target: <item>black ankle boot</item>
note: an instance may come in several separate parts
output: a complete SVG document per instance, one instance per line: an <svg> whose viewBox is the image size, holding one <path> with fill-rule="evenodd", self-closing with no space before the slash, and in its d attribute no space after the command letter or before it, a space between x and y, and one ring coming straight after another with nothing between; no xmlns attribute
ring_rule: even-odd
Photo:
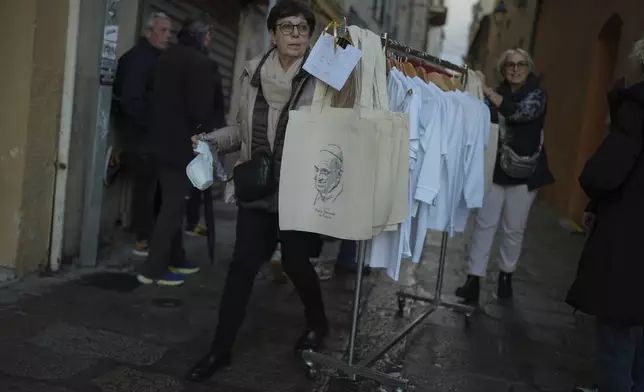
<svg viewBox="0 0 644 392"><path fill-rule="evenodd" d="M480 288L480 279L478 276L468 275L467 279L463 286L459 287L456 291L456 296L457 296L463 299L467 302L478 302L479 298Z"/></svg>
<svg viewBox="0 0 644 392"><path fill-rule="evenodd" d="M203 382L209 380L215 373L224 368L230 367L231 363L231 354L220 355L210 352L190 369L186 377L186 381L197 382Z"/></svg>
<svg viewBox="0 0 644 392"><path fill-rule="evenodd" d="M316 351L321 347L324 340L328 334L328 327L324 328L316 329L307 328L306 330L297 342L294 350L297 356L302 352L307 350Z"/></svg>
<svg viewBox="0 0 644 392"><path fill-rule="evenodd" d="M497 294L498 298L503 299L508 299L513 296L512 279L512 274L510 273L500 272L498 281Z"/></svg>

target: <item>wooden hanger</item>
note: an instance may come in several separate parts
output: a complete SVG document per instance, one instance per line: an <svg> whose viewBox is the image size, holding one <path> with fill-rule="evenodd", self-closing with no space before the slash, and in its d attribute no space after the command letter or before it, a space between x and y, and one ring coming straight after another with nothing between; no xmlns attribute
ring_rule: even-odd
<svg viewBox="0 0 644 392"><path fill-rule="evenodd" d="M461 91L465 90L460 80L456 79L452 79L452 83L454 84L455 88Z"/></svg>
<svg viewBox="0 0 644 392"><path fill-rule="evenodd" d="M406 61L403 63L403 67L405 71L406 76L410 77L411 78L417 77L417 73L412 64Z"/></svg>
<svg viewBox="0 0 644 392"><path fill-rule="evenodd" d="M424 68L420 66L418 66L417 65L416 70L418 77L427 82L426 77L427 79L427 74Z"/></svg>
<svg viewBox="0 0 644 392"><path fill-rule="evenodd" d="M452 80L451 77L448 76L443 74L441 77L446 85L450 91L454 91L456 90L456 86Z"/></svg>
<svg viewBox="0 0 644 392"><path fill-rule="evenodd" d="M428 83L430 82L434 84L440 88L444 91L450 91L449 87L446 85L444 79L443 79L441 74L434 72L432 72L428 74L428 79L429 79Z"/></svg>

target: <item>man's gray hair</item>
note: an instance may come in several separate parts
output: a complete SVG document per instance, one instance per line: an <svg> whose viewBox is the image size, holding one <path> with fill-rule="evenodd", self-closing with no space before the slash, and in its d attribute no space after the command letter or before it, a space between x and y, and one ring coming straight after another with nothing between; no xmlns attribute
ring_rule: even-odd
<svg viewBox="0 0 644 392"><path fill-rule="evenodd" d="M639 40L635 42L631 51L630 58L635 62L638 67L638 70L642 73L644 73L644 37Z"/></svg>
<svg viewBox="0 0 644 392"><path fill-rule="evenodd" d="M213 21L208 14L203 14L198 17L194 19L190 18L185 21L184 22L181 30L186 33L201 40L208 32L212 32L213 28Z"/></svg>
<svg viewBox="0 0 644 392"><path fill-rule="evenodd" d="M144 30L149 30L153 29L158 20L166 20L171 22L171 18L169 16L162 12L153 12L148 15L148 16L144 25Z"/></svg>
<svg viewBox="0 0 644 392"><path fill-rule="evenodd" d="M510 49L503 52L499 58L497 65L497 70L500 76L503 78L505 77L504 70L509 58L511 54L517 54L521 56L525 59L528 64L529 68L529 72L535 72L535 64L530 54L526 50L519 48L513 48L515 49Z"/></svg>

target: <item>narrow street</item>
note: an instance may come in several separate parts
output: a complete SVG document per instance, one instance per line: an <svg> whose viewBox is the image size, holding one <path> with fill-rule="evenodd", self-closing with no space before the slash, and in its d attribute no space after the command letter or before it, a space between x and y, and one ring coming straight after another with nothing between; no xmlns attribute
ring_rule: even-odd
<svg viewBox="0 0 644 392"><path fill-rule="evenodd" d="M233 368L218 375L211 383L198 386L181 382L188 365L198 359L208 347L218 318L216 310L231 252L234 233L234 209L217 204L217 262L213 267L207 263L205 239L187 238L188 254L205 268L181 288L138 287L123 272L130 264L128 247L118 245L104 254L106 271L71 271L58 277L32 278L0 289L0 383L3 391L21 392L220 391L230 392L349 391L348 383L324 378L313 382L305 379L302 361L294 357L291 346L304 328L300 302L291 285L276 286L264 270L257 279L248 317L236 347ZM513 303L499 303L492 297L496 272L489 275L481 308L467 329L462 316L443 309L430 317L412 335L377 364L378 368L411 379L417 391L436 392L569 391L575 382L592 381L592 322L585 316L574 317L562 299L574 273L578 252L584 237L566 232L543 206L536 205L526 239L526 249L516 279ZM359 335L358 357L375 348L422 309L423 304L410 304L404 318L395 317L398 309L395 292L401 287L379 272L368 278ZM325 351L341 356L348 338L353 290L352 276L339 275L322 283L333 330ZM422 265L406 269L404 282L409 291L425 294L432 291L438 250L435 243L429 243ZM451 294L464 277L464 254L462 242L458 237L450 242L445 294ZM366 381L359 386L365 391L379 391L378 387ZM324 253L333 255L337 250L336 246L326 246Z"/></svg>

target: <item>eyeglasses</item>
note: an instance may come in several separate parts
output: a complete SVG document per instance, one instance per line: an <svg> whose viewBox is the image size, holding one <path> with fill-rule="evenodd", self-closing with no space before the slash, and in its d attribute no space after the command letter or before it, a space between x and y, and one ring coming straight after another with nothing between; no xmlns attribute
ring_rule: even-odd
<svg viewBox="0 0 644 392"><path fill-rule="evenodd" d="M527 61L521 61L516 63L514 62L508 62L504 64L504 68L509 69L525 69L529 67L529 65Z"/></svg>
<svg viewBox="0 0 644 392"><path fill-rule="evenodd" d="M291 23L287 22L286 23L278 24L277 26L282 34L287 35L292 35L296 28L299 35L307 36L310 32L310 27L306 22L295 25Z"/></svg>

